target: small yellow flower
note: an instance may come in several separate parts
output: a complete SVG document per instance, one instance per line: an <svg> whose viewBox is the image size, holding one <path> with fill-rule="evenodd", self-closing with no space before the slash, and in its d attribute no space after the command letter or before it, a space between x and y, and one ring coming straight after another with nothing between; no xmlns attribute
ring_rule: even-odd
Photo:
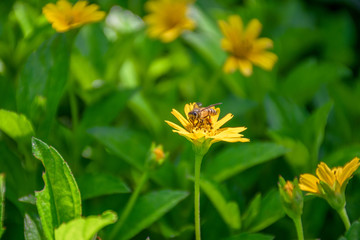
<svg viewBox="0 0 360 240"><path fill-rule="evenodd" d="M146 3L146 8L150 15L145 16L144 20L148 25L148 32L149 36L153 38L157 38L166 43L174 40L185 30L192 30L196 27L194 21L188 18L187 14L189 5L192 2L188 0L151 0Z"/></svg>
<svg viewBox="0 0 360 240"><path fill-rule="evenodd" d="M283 188L284 190L290 198L293 198L293 193L294 187L292 182L288 180L287 182L286 180L286 183Z"/></svg>
<svg viewBox="0 0 360 240"><path fill-rule="evenodd" d="M285 211L288 216L293 219L296 219L302 215L303 203L303 194L300 189L299 186L297 179L296 178L293 182L289 181L285 181L283 177L279 176L279 180L278 185L280 194L280 198Z"/></svg>
<svg viewBox="0 0 360 240"><path fill-rule="evenodd" d="M210 107L216 111L216 115L210 116L207 120L202 123L190 121L189 118L188 113L192 111L197 105L196 103L185 104L184 110L186 118L183 117L177 110L173 109L171 113L179 120L183 127L169 121L164 121L169 125L174 128L173 132L175 132L183 136L196 145L206 142L209 148L212 144L219 141L234 142L249 142L250 140L246 138L243 138L243 135L239 133L245 131L247 127L220 128L234 116L230 112L224 117L222 119L218 120L220 112L220 108Z"/></svg>
<svg viewBox="0 0 360 240"><path fill-rule="evenodd" d="M244 30L242 19L238 15L233 15L228 18L228 22L221 20L218 22L221 30L225 37L221 41L221 47L230 54L223 67L224 72L229 73L233 72L238 68L244 76L249 76L252 74L253 70L252 64L256 65L266 70L271 70L277 60L277 56L273 53L267 51L265 50L273 47L273 41L268 38L258 38L262 27L261 23L256 19L252 19L246 28Z"/></svg>
<svg viewBox="0 0 360 240"><path fill-rule="evenodd" d="M301 190L306 191L310 193L317 194L321 195L324 194L320 182L324 183L332 189L335 193L339 193L345 189L343 188L347 185L347 180L351 178L353 173L357 170L360 165L359 158L355 157L343 167L337 167L330 169L323 161L317 166L316 173L317 177L313 175L309 174L304 174L300 175L300 182L299 186Z"/></svg>
<svg viewBox="0 0 360 240"><path fill-rule="evenodd" d="M44 6L42 11L45 16L50 23L52 23L52 27L58 32L65 32L71 29L80 27L85 24L99 21L104 18L106 12L98 11L99 6L95 4L88 5L88 2L80 0L81 1L76 2L74 6L70 5L72 4L66 0L59 0L56 4L50 3Z"/></svg>

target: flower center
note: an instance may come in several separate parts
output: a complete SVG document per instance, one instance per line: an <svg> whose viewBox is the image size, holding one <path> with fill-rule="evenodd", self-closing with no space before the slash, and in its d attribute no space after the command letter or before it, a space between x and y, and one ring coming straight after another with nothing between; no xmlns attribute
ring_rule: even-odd
<svg viewBox="0 0 360 240"><path fill-rule="evenodd" d="M233 52L234 52L235 57L242 58L247 57L249 53L253 48L253 44L247 39L243 39L241 40L240 40L239 44L234 44Z"/></svg>

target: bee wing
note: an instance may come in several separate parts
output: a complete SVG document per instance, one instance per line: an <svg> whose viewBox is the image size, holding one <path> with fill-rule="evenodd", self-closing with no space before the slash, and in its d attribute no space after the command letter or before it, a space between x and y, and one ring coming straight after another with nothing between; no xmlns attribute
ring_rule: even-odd
<svg viewBox="0 0 360 240"><path fill-rule="evenodd" d="M199 108L203 105L202 104L201 102L196 102L195 104L196 106L195 107Z"/></svg>

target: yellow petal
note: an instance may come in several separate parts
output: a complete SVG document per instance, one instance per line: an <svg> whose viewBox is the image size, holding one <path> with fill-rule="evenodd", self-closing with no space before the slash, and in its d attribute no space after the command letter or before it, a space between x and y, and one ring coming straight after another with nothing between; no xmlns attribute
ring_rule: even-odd
<svg viewBox="0 0 360 240"><path fill-rule="evenodd" d="M182 132L187 132L185 129L172 122L165 120L166 123L175 129Z"/></svg>
<svg viewBox="0 0 360 240"><path fill-rule="evenodd" d="M254 63L254 64L259 66L267 70L271 70L277 60L277 56L273 53L269 52L260 52L262 53L257 53L249 55L248 59Z"/></svg>
<svg viewBox="0 0 360 240"><path fill-rule="evenodd" d="M247 77L251 75L252 74L252 70L253 70L251 62L247 60L238 59L237 61L238 65L239 68L243 75Z"/></svg>
<svg viewBox="0 0 360 240"><path fill-rule="evenodd" d="M302 174L301 176L300 174L299 185L299 186L301 190L313 193L320 193L319 189L318 188L319 179L313 175L309 174Z"/></svg>
<svg viewBox="0 0 360 240"><path fill-rule="evenodd" d="M188 103L190 104L186 104L184 107L184 112L186 117L188 118L188 113L192 111L197 104L195 103Z"/></svg>
<svg viewBox="0 0 360 240"><path fill-rule="evenodd" d="M233 47L232 42L230 42L227 38L223 38L221 41L221 48L226 51L229 52L233 52Z"/></svg>
<svg viewBox="0 0 360 240"><path fill-rule="evenodd" d="M235 71L238 67L238 61L235 57L229 56L231 57L228 57L224 65L223 69L225 73L231 73Z"/></svg>
<svg viewBox="0 0 360 240"><path fill-rule="evenodd" d="M190 123L189 124L188 120L183 117L176 109L172 109L172 112L171 112L179 121L183 126L183 127L187 128Z"/></svg>
<svg viewBox="0 0 360 240"><path fill-rule="evenodd" d="M178 28L179 27L176 27L169 29L162 33L160 37L160 38L163 42L168 43L174 41L180 34L182 29Z"/></svg>
<svg viewBox="0 0 360 240"><path fill-rule="evenodd" d="M323 162L321 162L318 166L316 170L316 174L320 180L326 183L332 188L335 182L335 176L329 167Z"/></svg>
<svg viewBox="0 0 360 240"><path fill-rule="evenodd" d="M231 39L232 33L231 29L227 22L226 22L223 20L219 20L218 23L219 26L221 31L226 38Z"/></svg>
<svg viewBox="0 0 360 240"><path fill-rule="evenodd" d="M255 41L253 44L254 51L261 51L265 49L272 48L273 46L273 41L271 39L267 38L260 38L256 40Z"/></svg>
<svg viewBox="0 0 360 240"><path fill-rule="evenodd" d="M252 40L256 39L259 35L262 29L262 24L256 19L252 19L248 25L245 31L245 38L252 41Z"/></svg>
<svg viewBox="0 0 360 240"><path fill-rule="evenodd" d="M356 157L353 159L345 165L342 169L341 174L339 171L338 179L337 179L340 185L342 185L347 179L351 177L353 173L357 170L360 165L359 160L360 159Z"/></svg>
<svg viewBox="0 0 360 240"><path fill-rule="evenodd" d="M214 129L218 129L231 119L233 118L233 114L229 113L221 119L215 123L214 128Z"/></svg>
<svg viewBox="0 0 360 240"><path fill-rule="evenodd" d="M241 17L237 15L232 15L228 18L230 26L237 32L235 33L241 34L243 31L243 23Z"/></svg>

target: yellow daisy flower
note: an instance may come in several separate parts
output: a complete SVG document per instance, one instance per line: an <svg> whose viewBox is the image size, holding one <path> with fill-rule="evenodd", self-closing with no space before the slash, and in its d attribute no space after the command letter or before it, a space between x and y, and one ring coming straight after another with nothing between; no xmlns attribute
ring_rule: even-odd
<svg viewBox="0 0 360 240"><path fill-rule="evenodd" d="M317 177L313 175L309 174L304 174L300 175L300 182L299 186L301 190L316 194L323 194L322 188L319 182L322 182L329 186L334 192L340 193L345 185L347 184L347 180L351 178L353 173L357 170L360 165L359 158L355 157L343 167L336 167L331 169L323 162L319 163L316 172Z"/></svg>
<svg viewBox="0 0 360 240"><path fill-rule="evenodd" d="M252 64L256 65L266 70L271 70L277 60L277 56L273 53L265 50L273 47L273 41L268 38L258 38L262 27L261 23L256 19L252 19L246 28L244 30L242 19L238 15L233 15L228 18L228 22L221 20L218 22L221 30L225 37L221 41L221 47L230 54L223 67L224 72L229 73L233 72L238 69L240 70L243 75L248 76L252 75L253 69Z"/></svg>
<svg viewBox="0 0 360 240"><path fill-rule="evenodd" d="M216 115L209 115L205 120L201 121L192 121L189 117L189 113L200 106L196 103L185 104L184 111L186 117L183 117L176 109L172 109L172 113L179 121L183 127L169 121L164 121L169 125L174 128L173 132L175 132L183 136L192 142L196 144L206 142L208 142L208 146L214 143L219 141L232 142L247 142L251 141L247 138L243 138L243 134L239 134L248 128L244 127L224 128L220 128L234 116L230 112L224 117L222 119L218 120L220 112L220 108L216 108L213 106L210 108L216 111Z"/></svg>
<svg viewBox="0 0 360 240"><path fill-rule="evenodd" d="M192 30L196 27L194 21L188 18L187 14L190 2L192 1L186 0L151 0L146 3L146 8L150 15L145 16L144 20L148 25L148 32L149 36L153 38L157 38L166 43L170 42L176 39L183 31L188 30Z"/></svg>
<svg viewBox="0 0 360 240"><path fill-rule="evenodd" d="M99 6L95 4L88 5L87 1L77 1L73 7L71 3L66 0L59 0L56 4L50 3L44 6L42 10L47 20L51 23L53 28L58 32L65 32L71 29L80 27L85 24L99 21L105 17L105 12L101 11L98 11Z"/></svg>

